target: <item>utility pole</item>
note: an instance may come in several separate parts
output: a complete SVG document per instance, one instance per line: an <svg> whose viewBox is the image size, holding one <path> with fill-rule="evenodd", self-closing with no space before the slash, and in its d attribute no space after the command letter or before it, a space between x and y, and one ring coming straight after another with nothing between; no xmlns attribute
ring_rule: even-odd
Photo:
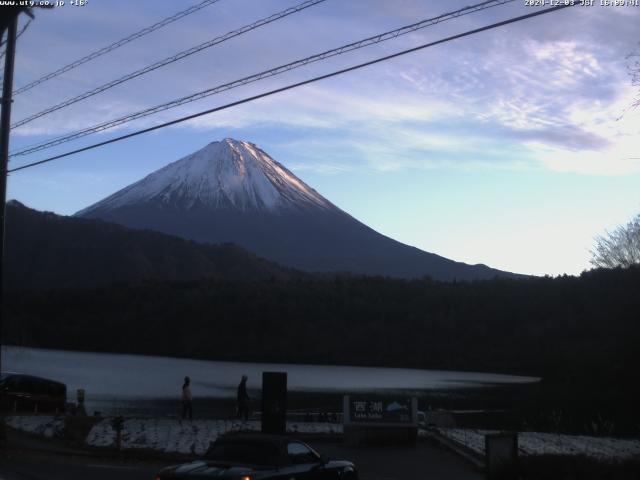
<svg viewBox="0 0 640 480"><path fill-rule="evenodd" d="M4 255L6 194L10 129L10 116L12 100L13 78L16 38L18 16L21 10L9 11L8 22L3 24L0 33L6 30L6 44L4 74L0 118L0 372L2 372L2 357L1 353L2 343L2 334L4 315ZM0 447L4 447L6 442L4 416L0 412Z"/></svg>
<svg viewBox="0 0 640 480"><path fill-rule="evenodd" d="M24 12L34 20L31 8L22 6L1 7L0 26L0 38L6 29L6 44L5 59L0 118L0 352L2 346L4 319L4 289L5 265L4 260L5 230L6 196L8 168L9 144L11 125L11 114L15 52L17 36L17 26L19 14ZM2 372L2 357L0 353L0 372ZM52 4L38 8L53 8ZM0 429L2 423L0 418Z"/></svg>
<svg viewBox="0 0 640 480"><path fill-rule="evenodd" d="M6 26L6 45L4 75L2 95L2 106L0 116L0 350L2 345L2 335L4 315L4 279L5 267L4 260L6 195L9 145L12 97L17 23L20 11L16 11L9 20ZM0 373L2 370L2 361L0 356Z"/></svg>

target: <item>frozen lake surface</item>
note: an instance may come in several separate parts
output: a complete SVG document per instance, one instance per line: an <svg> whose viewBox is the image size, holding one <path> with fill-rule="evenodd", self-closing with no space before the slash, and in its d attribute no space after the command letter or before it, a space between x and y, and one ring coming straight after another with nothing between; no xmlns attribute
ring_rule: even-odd
<svg viewBox="0 0 640 480"><path fill-rule="evenodd" d="M193 395L201 397L234 398L240 377L244 374L249 375L248 388L255 390L260 390L262 371L288 372L288 387L290 391L338 393L390 390L444 390L500 384L515 384L535 382L538 378L483 373L390 368L342 366L253 363L211 361L150 356L66 351L2 346L2 370L40 376L60 381L67 385L70 399L74 398L76 389L85 388L88 397L149 398L175 398L181 387L184 376L191 376Z"/></svg>

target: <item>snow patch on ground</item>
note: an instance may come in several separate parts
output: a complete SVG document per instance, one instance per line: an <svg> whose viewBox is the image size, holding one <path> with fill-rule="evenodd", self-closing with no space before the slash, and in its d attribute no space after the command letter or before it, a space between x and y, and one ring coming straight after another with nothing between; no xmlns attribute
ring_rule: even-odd
<svg viewBox="0 0 640 480"><path fill-rule="evenodd" d="M169 419L131 418L125 420L122 432L121 449L136 449L153 450L168 453L178 453L204 455L210 444L223 434L236 431L260 431L260 421L253 421L243 422L235 420L191 420ZM112 419L105 419L93 427L86 440L87 445L95 447L116 447L116 432L112 425ZM291 433L314 433L323 434L342 433L342 424L321 423L287 422L287 431Z"/></svg>
<svg viewBox="0 0 640 480"><path fill-rule="evenodd" d="M640 456L640 440L628 439L621 439L606 437L597 437L534 432L519 432L518 437L520 455L583 455L602 460L622 460L634 457ZM472 450L481 455L485 454L485 442L484 435L498 432L494 430L481 430L467 429L441 428L437 431L442 435Z"/></svg>
<svg viewBox="0 0 640 480"><path fill-rule="evenodd" d="M5 417L5 424L14 429L43 436L47 438L62 437L64 433L65 424L64 417L57 416L31 415L18 415L14 416Z"/></svg>
<svg viewBox="0 0 640 480"><path fill-rule="evenodd" d="M172 453L203 455L208 448L209 444L225 433L237 431L260 431L260 421L243 422L236 420L184 420L168 418L127 418L123 424L121 448L127 450L143 449ZM585 436L535 432L519 432L518 437L520 455L583 455L601 460L623 460L640 456L640 440ZM65 421L63 416L31 415L6 416L4 420L9 427L48 438L59 438L64 435ZM499 432L495 430L483 430L452 428L438 428L438 432L445 437L470 449L479 454L484 455L485 435ZM86 444L93 447L115 448L116 444L116 432L113 427L111 418L105 418L94 426L87 437ZM287 422L287 432L295 434L343 434L342 424L318 422Z"/></svg>

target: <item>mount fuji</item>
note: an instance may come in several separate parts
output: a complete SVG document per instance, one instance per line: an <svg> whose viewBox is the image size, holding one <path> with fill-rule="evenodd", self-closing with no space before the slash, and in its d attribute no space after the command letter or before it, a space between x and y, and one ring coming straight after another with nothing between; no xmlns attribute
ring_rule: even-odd
<svg viewBox="0 0 640 480"><path fill-rule="evenodd" d="M516 275L481 265L470 265L458 262L400 243L373 230L337 207L252 143L228 139L211 143L200 150L160 169L91 206L76 213L80 217L97 218L137 229L149 229L175 235L199 242L211 243L234 242L261 256L284 265L308 271L325 272L340 272L408 278L427 276L440 280L489 278Z"/></svg>

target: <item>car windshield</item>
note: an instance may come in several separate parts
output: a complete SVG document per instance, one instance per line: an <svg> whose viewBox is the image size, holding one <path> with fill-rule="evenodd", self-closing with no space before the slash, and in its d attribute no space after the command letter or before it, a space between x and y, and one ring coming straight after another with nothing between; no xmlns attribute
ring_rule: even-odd
<svg viewBox="0 0 640 480"><path fill-rule="evenodd" d="M227 461L258 465L276 465L278 456L276 447L272 445L264 443L254 443L250 442L242 443L237 443L217 443L212 445L207 453L205 458L209 460Z"/></svg>

